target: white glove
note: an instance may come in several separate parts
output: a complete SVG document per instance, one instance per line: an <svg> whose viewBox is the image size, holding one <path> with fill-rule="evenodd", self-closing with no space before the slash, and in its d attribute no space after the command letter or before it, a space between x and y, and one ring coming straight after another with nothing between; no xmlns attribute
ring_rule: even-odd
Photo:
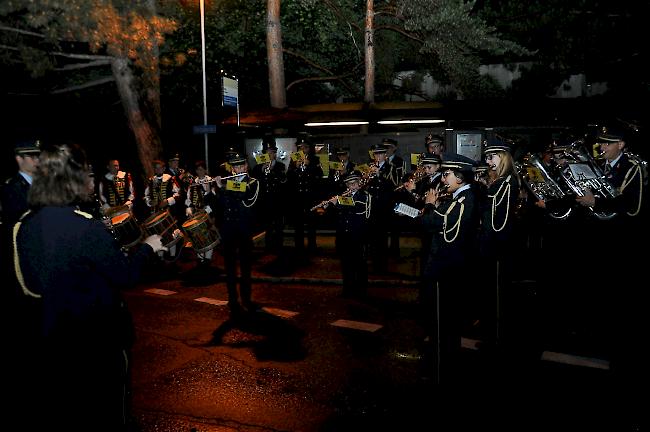
<svg viewBox="0 0 650 432"><path fill-rule="evenodd" d="M186 216L192 216L192 208L188 207L185 212Z"/></svg>
<svg viewBox="0 0 650 432"><path fill-rule="evenodd" d="M126 207L127 205L129 209L132 209L133 205L132 201L131 200L127 200L125 203Z"/></svg>
<svg viewBox="0 0 650 432"><path fill-rule="evenodd" d="M211 207L208 204L206 207L205 205L205 210L207 214L210 214L212 211Z"/></svg>

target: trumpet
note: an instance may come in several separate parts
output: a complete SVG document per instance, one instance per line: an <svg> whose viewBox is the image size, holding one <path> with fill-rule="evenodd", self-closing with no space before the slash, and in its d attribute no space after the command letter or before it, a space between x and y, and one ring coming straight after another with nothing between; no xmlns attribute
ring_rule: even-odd
<svg viewBox="0 0 650 432"><path fill-rule="evenodd" d="M269 175L271 170L271 163L270 161L264 164L263 171L264 175Z"/></svg>
<svg viewBox="0 0 650 432"><path fill-rule="evenodd" d="M416 182L416 183L422 179L423 178L427 176L427 173L422 165L418 165L417 169L413 172L413 176L412 180ZM401 185L394 189L395 192L399 191L405 188L404 184Z"/></svg>

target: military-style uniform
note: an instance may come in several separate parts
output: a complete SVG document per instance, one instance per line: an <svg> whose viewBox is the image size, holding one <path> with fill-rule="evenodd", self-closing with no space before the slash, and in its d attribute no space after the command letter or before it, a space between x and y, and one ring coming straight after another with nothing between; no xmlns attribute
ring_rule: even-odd
<svg viewBox="0 0 650 432"><path fill-rule="evenodd" d="M344 205L337 202L334 206L337 212L336 225L336 249L340 257L341 263L343 283L343 296L362 297L366 295L368 281L366 247L371 204L371 196L363 190L358 190L350 196L354 205ZM346 182L360 179L359 175L354 172L345 177Z"/></svg>
<svg viewBox="0 0 650 432"><path fill-rule="evenodd" d="M487 186L481 199L480 211L481 215L481 222L479 238L479 249L485 282L481 286L475 296L476 309L483 327L486 331L485 338L494 342L501 342L503 334L502 324L504 297L509 296L509 287L512 276L515 226L517 221L516 212L519 194L519 184L517 176L514 171L497 178ZM485 149L486 158L490 158L493 154L500 155L502 165L506 158L511 158L511 147L507 144L499 141L490 144ZM501 166L487 167L497 173Z"/></svg>
<svg viewBox="0 0 650 432"><path fill-rule="evenodd" d="M366 189L372 198L372 204L370 226L371 234L369 235L370 253L374 272L385 272L388 264L388 229L393 217L394 189L394 184L390 177L393 176L392 167L388 161L384 161L378 168L377 174L368 181ZM373 154L380 153L386 153L386 148L383 146L379 146L373 150Z"/></svg>
<svg viewBox="0 0 650 432"><path fill-rule="evenodd" d="M140 269L152 252L151 246L142 243L127 259L101 222L73 207L56 207L48 206L24 217L17 231L16 249L18 258L19 278L24 295L39 302L38 314L27 319L38 320L41 339L36 343L41 351L37 368L29 371L33 385L30 389L29 404L47 420L47 427L58 427L67 430L84 430L101 418L101 425L96 425L98 430L123 430L125 391L128 385L127 354L133 342L133 328L129 313L118 290L132 287L137 281ZM74 415L69 414L74 406Z"/></svg>
<svg viewBox="0 0 650 432"><path fill-rule="evenodd" d="M218 206L217 217L222 237L223 250L225 265L229 307L234 314L240 311L239 297L241 297L241 304L247 309L253 309L254 305L251 298L252 290L251 274L252 268L252 240L255 220L254 209L260 190L260 182L246 174L242 174L239 179L229 179L233 182L239 182L240 187L245 181L246 185L243 191L228 190L227 184L222 184L218 198ZM236 155L230 158L229 164L245 164L245 158ZM237 290L237 263L238 259L240 267L240 281L239 296Z"/></svg>
<svg viewBox="0 0 650 432"><path fill-rule="evenodd" d="M291 161L287 173L287 198L289 205L295 231L295 241L296 253L299 255L304 248L305 229L307 232L307 240L309 250L316 250L316 222L314 214L310 209L319 201L321 194L321 180L323 176L323 172L319 164L319 159L312 153L308 153L305 157L309 159L309 163L304 165Z"/></svg>
<svg viewBox="0 0 650 432"><path fill-rule="evenodd" d="M287 199L286 192L287 175L285 163L274 159L267 164L257 164L253 169L252 173L253 177L259 180L260 186L260 194L257 209L258 219L266 232L266 237L265 242L267 249L276 250L282 247L283 242L284 220L284 209L282 204Z"/></svg>
<svg viewBox="0 0 650 432"><path fill-rule="evenodd" d="M146 205L154 211L160 207L160 203L164 200L166 200L169 207L175 205L180 198L180 188L174 178L170 174L164 173L161 175L155 175L149 178L144 195Z"/></svg>
<svg viewBox="0 0 650 432"><path fill-rule="evenodd" d="M425 278L429 286L424 301L429 317L427 328L437 350L439 361L436 377L444 381L453 375L453 371L460 348L462 313L460 302L473 282L470 275L475 267L474 257L479 219L477 198L470 184L473 175L471 170L472 161L460 155L453 155L442 163L442 170L461 171L465 178L465 183L455 190L451 199L443 202L436 208L431 204L426 204L423 215L423 224L434 232L433 246L425 270Z"/></svg>
<svg viewBox="0 0 650 432"><path fill-rule="evenodd" d="M118 171L116 175L111 174L110 172L101 177L98 187L99 196L99 200L102 206L105 208L123 205L134 202L135 198L135 190L131 174L123 171Z"/></svg>

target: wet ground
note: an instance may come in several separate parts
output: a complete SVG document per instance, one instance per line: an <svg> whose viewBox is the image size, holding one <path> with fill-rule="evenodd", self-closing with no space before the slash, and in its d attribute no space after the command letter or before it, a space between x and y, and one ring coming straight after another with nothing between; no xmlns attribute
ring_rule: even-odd
<svg viewBox="0 0 650 432"><path fill-rule="evenodd" d="M151 266L142 284L125 295L138 329L132 364L134 430L143 431L334 431L405 430L635 430L628 395L615 387L607 354L598 341L577 335L555 323L554 313L541 298L545 289L536 280L520 277L513 286L507 331L509 343L496 348L481 343L480 323L467 322L455 380L436 385L431 341L427 341L417 314L417 238L402 238L400 256L390 257L388 268L380 274L371 273L368 297L362 300L341 298L340 271L329 232L318 236L318 250L310 255L294 256L289 243L280 254L265 253L262 240L256 241L253 298L263 309L232 318L223 302L227 299L221 254L218 248L210 268L198 268L194 252L187 247L175 263Z"/></svg>

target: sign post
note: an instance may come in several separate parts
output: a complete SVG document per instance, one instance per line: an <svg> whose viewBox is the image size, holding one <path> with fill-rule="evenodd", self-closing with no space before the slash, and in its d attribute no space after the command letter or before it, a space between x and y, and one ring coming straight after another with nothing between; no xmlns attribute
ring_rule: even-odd
<svg viewBox="0 0 650 432"><path fill-rule="evenodd" d="M237 125L239 128L240 122L239 102L238 97L238 80L233 77L229 77L222 73L222 107L232 107L236 108L237 116Z"/></svg>

